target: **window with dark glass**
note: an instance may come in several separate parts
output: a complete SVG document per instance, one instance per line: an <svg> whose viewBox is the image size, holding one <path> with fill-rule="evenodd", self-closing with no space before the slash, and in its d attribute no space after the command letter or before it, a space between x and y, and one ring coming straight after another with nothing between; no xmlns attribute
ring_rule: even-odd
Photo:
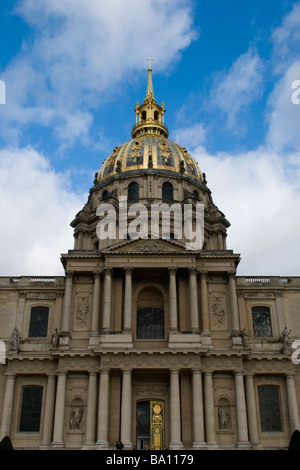
<svg viewBox="0 0 300 470"><path fill-rule="evenodd" d="M272 330L271 317L270 308L265 306L254 306L256 307L252 307L252 316L253 328L254 336L257 337L268 336L272 336Z"/></svg>
<svg viewBox="0 0 300 470"><path fill-rule="evenodd" d="M102 200L107 200L108 199L108 195L109 195L107 190L104 190L102 194Z"/></svg>
<svg viewBox="0 0 300 470"><path fill-rule="evenodd" d="M48 307L38 306L36 307L32 307L31 310L30 320L29 333L29 337L45 337L47 336L49 309Z"/></svg>
<svg viewBox="0 0 300 470"><path fill-rule="evenodd" d="M162 186L162 199L169 200L173 200L173 187L171 183L169 182L164 182Z"/></svg>
<svg viewBox="0 0 300 470"><path fill-rule="evenodd" d="M137 339L164 339L164 311L161 309L153 307L147 307L137 310Z"/></svg>
<svg viewBox="0 0 300 470"><path fill-rule="evenodd" d="M42 404L42 400L43 388L39 386L25 386L22 391L22 399L20 421L19 428L19 432L39 432L40 430L41 408Z"/></svg>
<svg viewBox="0 0 300 470"><path fill-rule="evenodd" d="M258 387L259 406L260 413L261 431L264 432L278 432L282 431L282 426L280 409L279 386L267 385Z"/></svg>
<svg viewBox="0 0 300 470"><path fill-rule="evenodd" d="M128 200L138 200L139 198L139 185L137 182L133 182L129 184L128 189Z"/></svg>
<svg viewBox="0 0 300 470"><path fill-rule="evenodd" d="M193 192L193 196L194 200L198 200L199 199L199 195L198 191L194 190Z"/></svg>

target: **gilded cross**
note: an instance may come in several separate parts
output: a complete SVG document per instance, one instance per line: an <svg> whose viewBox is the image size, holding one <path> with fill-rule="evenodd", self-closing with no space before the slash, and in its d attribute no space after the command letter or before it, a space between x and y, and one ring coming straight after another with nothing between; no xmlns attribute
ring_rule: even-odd
<svg viewBox="0 0 300 470"><path fill-rule="evenodd" d="M151 61L155 60L151 58L151 57L150 55L148 59L145 59L149 61L149 68L151 68Z"/></svg>

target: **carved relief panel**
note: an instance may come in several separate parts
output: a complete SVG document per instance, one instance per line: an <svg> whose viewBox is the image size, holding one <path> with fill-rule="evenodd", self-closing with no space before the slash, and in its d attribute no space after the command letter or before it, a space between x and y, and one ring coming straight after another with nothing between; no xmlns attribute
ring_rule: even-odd
<svg viewBox="0 0 300 470"><path fill-rule="evenodd" d="M227 330L228 328L227 316L226 307L226 299L224 293L214 293L210 296L210 322L212 330Z"/></svg>

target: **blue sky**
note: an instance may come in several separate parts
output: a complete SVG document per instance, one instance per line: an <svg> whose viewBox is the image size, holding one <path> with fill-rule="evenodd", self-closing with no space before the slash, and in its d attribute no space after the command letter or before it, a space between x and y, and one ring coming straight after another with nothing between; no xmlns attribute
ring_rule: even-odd
<svg viewBox="0 0 300 470"><path fill-rule="evenodd" d="M299 218L300 190L300 105L292 103L292 84L300 78L300 1L282 0L117 0L1 0L0 21L0 78L6 87L6 103L0 105L0 206L2 215L0 276L63 274L59 255L73 246L73 237L70 222L86 201L95 173L114 147L130 139L131 129L135 122L134 108L137 100L142 101L146 94L147 57L152 56L154 93L158 103L164 102L167 110L165 120L172 139L188 149L206 175L215 203L231 223L228 233L228 247L241 255L242 260L238 269L239 275L300 275Z"/></svg>

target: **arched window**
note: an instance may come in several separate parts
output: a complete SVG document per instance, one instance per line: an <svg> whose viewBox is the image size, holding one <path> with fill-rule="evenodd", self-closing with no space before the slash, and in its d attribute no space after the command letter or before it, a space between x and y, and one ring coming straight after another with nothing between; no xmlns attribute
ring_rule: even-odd
<svg viewBox="0 0 300 470"><path fill-rule="evenodd" d="M42 404L43 387L37 386L27 386L22 388L22 393L21 410L19 426L19 432L33 432L38 433L40 430L41 408Z"/></svg>
<svg viewBox="0 0 300 470"><path fill-rule="evenodd" d="M107 190L104 190L102 194L102 200L107 200L108 199L108 195L109 195Z"/></svg>
<svg viewBox="0 0 300 470"><path fill-rule="evenodd" d="M259 407L260 414L261 432L278 432L282 431L281 412L280 408L279 387L275 385L264 385L258 387Z"/></svg>
<svg viewBox="0 0 300 470"><path fill-rule="evenodd" d="M137 200L139 199L139 184L136 182L131 182L128 187L128 201Z"/></svg>
<svg viewBox="0 0 300 470"><path fill-rule="evenodd" d="M193 193L193 198L194 200L198 200L199 198L199 194L197 190L194 190Z"/></svg>
<svg viewBox="0 0 300 470"><path fill-rule="evenodd" d="M164 339L164 305L162 293L155 287L150 286L143 289L140 293L138 297L137 322L137 339Z"/></svg>
<svg viewBox="0 0 300 470"><path fill-rule="evenodd" d="M162 186L162 199L169 200L173 200L173 187L171 183L169 182L164 182Z"/></svg>
<svg viewBox="0 0 300 470"><path fill-rule="evenodd" d="M49 311L49 308L47 307L42 306L38 306L36 307L32 307L31 310L30 318L29 333L29 337L47 337Z"/></svg>
<svg viewBox="0 0 300 470"><path fill-rule="evenodd" d="M272 336L272 329L271 318L270 307L264 306L253 306L252 309L252 314L253 332L255 337Z"/></svg>

